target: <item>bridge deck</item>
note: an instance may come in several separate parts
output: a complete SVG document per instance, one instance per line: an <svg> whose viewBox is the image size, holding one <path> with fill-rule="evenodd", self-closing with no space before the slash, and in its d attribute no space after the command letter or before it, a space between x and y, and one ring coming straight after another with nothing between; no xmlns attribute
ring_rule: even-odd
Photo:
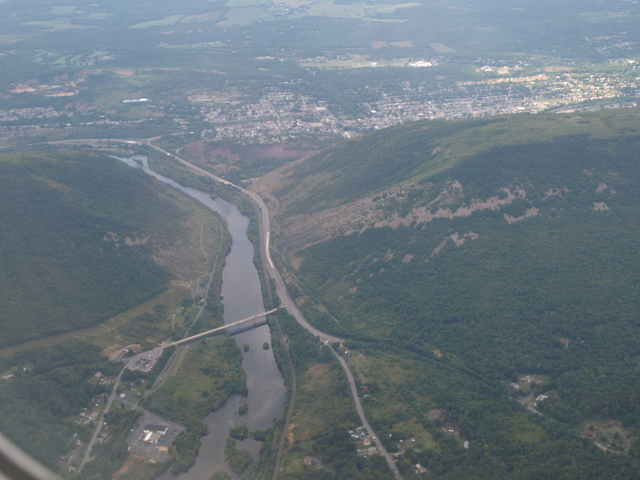
<svg viewBox="0 0 640 480"><path fill-rule="evenodd" d="M158 347L164 349L173 346L177 346L195 340L199 338L205 337L214 333L237 326L255 319L266 316L275 312L282 307L278 307L269 311L258 314L229 324L194 335L180 340L175 342Z"/></svg>

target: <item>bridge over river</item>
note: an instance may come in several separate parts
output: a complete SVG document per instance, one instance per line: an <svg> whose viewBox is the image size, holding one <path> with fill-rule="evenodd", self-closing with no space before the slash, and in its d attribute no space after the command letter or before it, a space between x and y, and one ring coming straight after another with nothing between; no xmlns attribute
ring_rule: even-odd
<svg viewBox="0 0 640 480"><path fill-rule="evenodd" d="M183 344L201 338L205 337L212 334L226 329L228 330L232 328L259 318L264 317L277 311L278 309L284 307L279 307L256 315L213 329L194 335L169 344L164 345L157 348L162 349Z"/></svg>
<svg viewBox="0 0 640 480"><path fill-rule="evenodd" d="M132 357L128 361L128 368L132 370L150 371L153 367L162 353L164 349L175 346L179 346L211 335L224 330L230 330L237 326L239 331L244 331L264 324L264 322L259 323L255 322L258 318L265 317L275 312L281 308L286 308L286 305L234 322L187 337L177 341L159 346L155 348L138 354ZM245 325L252 321L254 321L254 325Z"/></svg>

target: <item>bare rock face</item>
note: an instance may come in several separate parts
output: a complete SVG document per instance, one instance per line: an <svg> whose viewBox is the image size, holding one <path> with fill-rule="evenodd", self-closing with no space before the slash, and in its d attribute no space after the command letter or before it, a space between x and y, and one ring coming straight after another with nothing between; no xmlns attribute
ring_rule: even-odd
<svg viewBox="0 0 640 480"><path fill-rule="evenodd" d="M497 211L517 200L527 200L527 185L511 185L500 188L496 194L484 199L474 198L465 202L465 187L455 179L438 188L430 183L422 185L415 182L361 199L351 203L309 215L289 218L286 224L281 225L278 246L283 252L292 251L342 235L364 232L368 228L390 227L395 229L401 226L423 227L436 219L445 218L467 217L478 211L487 210ZM276 201L270 188L280 183L269 179L269 175L254 184L254 189L271 200L270 205L277 215L287 208ZM514 223L538 215L540 209L530 206L523 215L516 217L504 213L505 222ZM411 201L412 197L433 198L423 204ZM455 243L464 242L464 238L451 236ZM406 206L407 202L412 202L408 212ZM593 206L597 209L603 207Z"/></svg>

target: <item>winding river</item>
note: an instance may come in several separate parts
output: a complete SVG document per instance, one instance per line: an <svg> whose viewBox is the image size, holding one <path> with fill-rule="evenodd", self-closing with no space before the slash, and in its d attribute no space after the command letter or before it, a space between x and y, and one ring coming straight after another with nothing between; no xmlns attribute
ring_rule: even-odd
<svg viewBox="0 0 640 480"><path fill-rule="evenodd" d="M241 350L245 344L250 347L248 352L243 353L243 367L247 376L248 395L246 401L248 405L248 414L237 415L237 406L245 401L243 397L233 396L218 410L208 415L204 420L210 432L202 439L202 445L194 466L186 473L179 475L167 473L160 477L161 480L207 480L215 471L224 468L223 450L231 427L246 424L249 431L262 430L271 426L275 418L279 418L283 414L285 395L284 380L278 368L271 348L263 350L264 342L271 344L268 324L237 334L233 337ZM220 198L212 200L208 193L181 185L171 179L158 174L150 169L145 156L120 159L132 167L140 168L157 179L174 187L193 197L212 210L217 211L225 221L232 238L232 246L224 267L222 289L225 325L265 311L258 274L253 261L254 247L246 235L249 219L242 215L236 206ZM238 448L248 450L257 461L260 443L251 439L237 442ZM142 161L142 167L136 160Z"/></svg>

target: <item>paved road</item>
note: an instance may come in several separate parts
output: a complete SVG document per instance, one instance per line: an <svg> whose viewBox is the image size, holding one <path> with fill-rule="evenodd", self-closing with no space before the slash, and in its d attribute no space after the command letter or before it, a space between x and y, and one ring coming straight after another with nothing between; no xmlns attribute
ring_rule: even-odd
<svg viewBox="0 0 640 480"><path fill-rule="evenodd" d="M540 416L543 416L543 414L533 407L527 404L533 397L538 395L539 392L532 392L526 396L521 398L518 400L521 404L525 406L529 412L536 414Z"/></svg>
<svg viewBox="0 0 640 480"><path fill-rule="evenodd" d="M268 209L261 197L255 192L245 189L222 178L187 161L182 158L152 144L153 140L161 137L155 137L146 141L145 143L156 150L170 156L189 168L220 183L236 188L252 200L257 206L260 212L262 227L261 247L265 255L267 262L267 270L271 277L275 280L277 293L283 304L302 326L314 335L330 343L335 342L343 342L344 339L324 333L310 325L295 305L288 293L281 277L272 259L270 252L270 221Z"/></svg>
<svg viewBox="0 0 640 480"><path fill-rule="evenodd" d="M374 441L378 449L385 458L392 472L397 480L403 480L392 458L388 453L382 444L378 436L376 436L369 423L366 417L357 392L357 388L352 374L344 358L332 349L331 351L338 360L345 371L347 375L351 390L355 403L358 414L363 425Z"/></svg>
<svg viewBox="0 0 640 480"><path fill-rule="evenodd" d="M267 206L259 195L254 192L244 189L241 187L237 187L256 204L257 204L261 214L261 219L263 226L263 235L262 242L267 261L267 268L271 277L275 279L277 294L282 300L290 314L294 316L299 323L312 334L330 343L337 342L345 342L342 338L330 335L323 332L310 325L295 305L287 291L281 276L275 266L270 253L270 220Z"/></svg>
<svg viewBox="0 0 640 480"><path fill-rule="evenodd" d="M295 305L288 293L281 277L272 259L270 252L270 220L267 206L259 195L229 182L176 156L171 155L186 166L212 178L219 182L235 187L247 196L257 205L260 212L262 227L261 247L265 255L267 263L267 269L271 277L275 280L277 293L287 309L306 330L325 341L325 343L344 342L341 338L327 334L310 325ZM332 349L330 349L339 361L347 376L356 408L361 421L375 442L378 449L385 458L396 480L403 480L393 460L373 431L367 420L358 395L354 378L345 360ZM151 145L158 150L167 153L163 150Z"/></svg>
<svg viewBox="0 0 640 480"><path fill-rule="evenodd" d="M129 360L119 374L115 382L107 404L104 410L97 427L88 446L80 466L79 471L90 459L90 454L93 447L104 424L104 416L109 412L117 391L123 373L131 362L131 360ZM218 247L214 264L204 291L203 298L204 300L200 308L193 321L185 333L183 338L187 336L192 327L203 313L207 304L208 293L216 270L222 241L220 241ZM168 371L180 348L177 348L157 378L152 388L144 394L145 399L150 394L162 386L168 377ZM217 218L212 215L218 224L222 235L223 230L222 226ZM113 140L128 143L140 143L126 140ZM141 411L148 415L149 413L140 407L134 409ZM64 141L52 143L68 143Z"/></svg>
<svg viewBox="0 0 640 480"><path fill-rule="evenodd" d="M127 367L126 365L120 372L115 382L110 396L106 406L101 416L96 429L88 446L80 466L79 471L90 459L90 455L92 448L96 442L98 436L101 431L104 424L104 417L109 411L113 402L119 385L121 380L121 377Z"/></svg>
<svg viewBox="0 0 640 480"><path fill-rule="evenodd" d="M267 206L258 194L234 184L152 144L152 141L161 137L155 137L144 141L145 144L175 159L187 167L218 182L236 188L253 201L260 211L260 220L262 224L261 247L265 256L269 275L275 280L277 293L283 304L294 318L308 331L328 344L337 342L342 343L344 339L323 332L310 325L295 305L288 293L283 280L275 266L270 253L270 220ZM366 418L358 396L356 384L350 369L342 357L332 349L332 353L337 357L347 376L356 408L362 423L375 441L377 448L387 461L397 480L402 480L402 477L398 471L391 457L371 428ZM143 143L129 140L111 139L112 142L117 141L128 143Z"/></svg>

